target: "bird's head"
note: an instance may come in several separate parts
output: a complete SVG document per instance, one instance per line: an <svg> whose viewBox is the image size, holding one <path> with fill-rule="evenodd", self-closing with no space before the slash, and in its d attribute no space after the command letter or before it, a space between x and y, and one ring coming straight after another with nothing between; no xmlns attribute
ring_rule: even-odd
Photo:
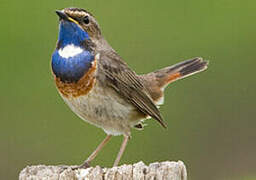
<svg viewBox="0 0 256 180"><path fill-rule="evenodd" d="M101 38L101 32L98 24L92 14L83 9L79 8L66 8L62 10L57 10L56 12L59 17L60 22L59 31L59 42L64 46L67 44L71 43L75 45L79 45L84 42L84 41L89 40L93 42Z"/></svg>
<svg viewBox="0 0 256 180"><path fill-rule="evenodd" d="M69 83L73 82L77 82L89 71L92 66L97 54L96 47L97 42L101 39L103 39L98 24L93 16L88 12L82 9L78 8L66 8L56 12L59 17L60 22L59 27L59 34L57 46L52 56L52 68L54 75L58 78L63 82L67 82Z"/></svg>

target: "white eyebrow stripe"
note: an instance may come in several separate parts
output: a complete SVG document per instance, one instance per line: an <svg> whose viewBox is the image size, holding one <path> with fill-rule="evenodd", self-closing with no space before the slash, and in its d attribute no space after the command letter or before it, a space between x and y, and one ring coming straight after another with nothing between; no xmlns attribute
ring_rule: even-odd
<svg viewBox="0 0 256 180"><path fill-rule="evenodd" d="M83 49L79 47L72 44L68 44L70 45L67 45L63 48L58 50L59 55L64 58L65 58L73 57L83 52Z"/></svg>

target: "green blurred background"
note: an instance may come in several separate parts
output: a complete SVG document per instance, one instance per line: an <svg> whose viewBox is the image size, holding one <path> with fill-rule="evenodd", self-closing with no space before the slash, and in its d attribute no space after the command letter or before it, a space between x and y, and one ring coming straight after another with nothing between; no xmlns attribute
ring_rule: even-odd
<svg viewBox="0 0 256 180"><path fill-rule="evenodd" d="M255 101L256 83L255 79L256 13L256 1L243 0L180 0L164 1L132 0L128 1L72 0L41 1L37 0L13 1L1 0L0 5L1 22L0 26L1 62L0 69L1 89L0 112L1 116L0 135L0 179L17 179L19 171L27 165L46 164L50 165L59 164L80 164L94 149L105 136L103 131L80 120L64 103L56 91L50 69L50 59L56 43L58 28L58 20L54 10L72 6L85 8L95 15L107 40L136 72L145 73L196 56L200 56L210 60L210 65L207 71L172 84L166 89L165 98L165 105L160 109L169 126L167 130L162 129L154 120L147 120L148 126L142 131L133 131L131 140L122 159L121 163L134 163L141 160L147 163L168 160L183 160L187 167L190 180L249 180L256 179L256 140ZM114 137L92 164L110 167L119 149L122 137Z"/></svg>

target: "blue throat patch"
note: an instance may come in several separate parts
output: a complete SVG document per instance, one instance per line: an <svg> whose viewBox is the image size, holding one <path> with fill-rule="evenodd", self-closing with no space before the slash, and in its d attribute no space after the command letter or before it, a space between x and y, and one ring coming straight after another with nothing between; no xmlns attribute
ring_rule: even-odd
<svg viewBox="0 0 256 180"><path fill-rule="evenodd" d="M78 25L73 22L67 21L63 21L63 19L60 23L59 28L59 34L58 41L61 43L61 47L59 48L62 48L69 44L73 44L76 46L80 46L81 42L82 42L85 40L89 40L89 36L87 32L86 32Z"/></svg>
<svg viewBox="0 0 256 180"><path fill-rule="evenodd" d="M86 72L90 69L92 62L93 60L94 62L94 57L93 52L84 48L82 44L83 44L84 41L89 40L89 36L87 32L86 32L82 29L76 24L72 22L66 21L61 21L59 29L58 47L57 47L52 56L52 64L51 62L53 72L58 79L59 77L61 81L64 82L70 83L79 81L80 78L83 77ZM72 45L78 47L82 49L81 53L79 53L73 56L68 57L64 57L59 54L59 50L62 49L68 45Z"/></svg>

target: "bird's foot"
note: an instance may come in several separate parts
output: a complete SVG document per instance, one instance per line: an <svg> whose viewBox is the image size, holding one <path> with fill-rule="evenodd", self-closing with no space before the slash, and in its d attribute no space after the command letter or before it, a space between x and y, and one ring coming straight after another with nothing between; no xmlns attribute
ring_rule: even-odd
<svg viewBox="0 0 256 180"><path fill-rule="evenodd" d="M86 169L90 167L90 166L89 162L85 161L83 164L79 165L72 166L62 165L58 166L60 167L60 171L61 173L66 170L70 168L72 170L82 169Z"/></svg>
<svg viewBox="0 0 256 180"><path fill-rule="evenodd" d="M88 161L86 161L82 164L80 165L75 169L86 169L90 167L91 167Z"/></svg>

